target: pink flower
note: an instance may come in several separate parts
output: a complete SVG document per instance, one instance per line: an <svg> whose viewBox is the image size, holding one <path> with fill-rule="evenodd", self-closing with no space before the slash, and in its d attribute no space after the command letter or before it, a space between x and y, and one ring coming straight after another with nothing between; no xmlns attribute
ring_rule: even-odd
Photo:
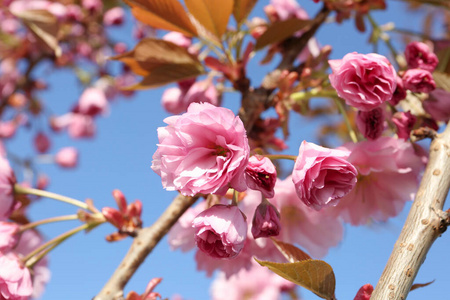
<svg viewBox="0 0 450 300"><path fill-rule="evenodd" d="M16 245L18 241L19 225L15 223L7 222L0 222L0 252L1 252L5 253L11 249Z"/></svg>
<svg viewBox="0 0 450 300"><path fill-rule="evenodd" d="M192 103L209 103L215 106L219 106L219 101L218 94L217 90L215 86L210 80L206 79L207 80L199 81L195 82L189 89L184 97L184 104L186 108Z"/></svg>
<svg viewBox="0 0 450 300"><path fill-rule="evenodd" d="M406 89L404 87L403 81L400 77L396 76L396 84L397 82L396 88L391 99L389 101L390 104L394 106L398 104L401 100L405 99L407 95Z"/></svg>
<svg viewBox="0 0 450 300"><path fill-rule="evenodd" d="M192 40L179 32L171 31L163 36L162 38L163 40L171 42L181 47L185 48L189 48L192 44Z"/></svg>
<svg viewBox="0 0 450 300"><path fill-rule="evenodd" d="M291 290L295 288L295 284L286 280L272 272L268 269L259 265L254 261L253 261L250 269L243 269L228 278L225 273L221 272L213 282L211 289L212 299L215 300L240 300L244 299L259 300L274 300L281 299L281 294L286 291Z"/></svg>
<svg viewBox="0 0 450 300"><path fill-rule="evenodd" d="M182 91L179 87L173 87L165 90L163 94L161 99L161 103L164 109L168 112L174 114L179 114L185 111L186 109L184 106L183 102L184 94Z"/></svg>
<svg viewBox="0 0 450 300"><path fill-rule="evenodd" d="M436 84L431 73L429 71L420 69L408 69L404 74L402 78L405 88L410 90L414 92L428 93L432 91L436 88Z"/></svg>
<svg viewBox="0 0 450 300"><path fill-rule="evenodd" d="M39 153L44 153L48 151L51 145L51 142L47 135L42 132L38 132L35 137L34 140L34 145L36 149Z"/></svg>
<svg viewBox="0 0 450 300"><path fill-rule="evenodd" d="M75 113L70 115L68 127L68 131L69 135L73 138L90 138L94 136L96 129L95 125L94 120L91 116Z"/></svg>
<svg viewBox="0 0 450 300"><path fill-rule="evenodd" d="M417 118L408 111L409 112L399 112L395 113L392 119L392 121L397 127L397 134L400 139L402 139L406 140L410 137L410 133L414 126L417 119Z"/></svg>
<svg viewBox="0 0 450 300"><path fill-rule="evenodd" d="M371 294L372 294L374 289L372 285L370 284L365 284L359 289L354 299L355 300L370 300Z"/></svg>
<svg viewBox="0 0 450 300"><path fill-rule="evenodd" d="M444 90L439 88L440 89L436 89L430 93L428 98L423 102L423 106L426 112L428 112L434 120L439 121L448 122L450 119L450 92Z"/></svg>
<svg viewBox="0 0 450 300"><path fill-rule="evenodd" d="M310 208L297 199L295 187L292 183L292 178L289 177L284 180L278 180L275 189L275 196L271 201L280 213L281 227L280 233L276 238L282 241L289 243L295 243L306 250L309 254L315 257L321 257L325 256L329 248L336 245L341 241L343 234L343 227L341 221L328 209L323 209L319 211Z"/></svg>
<svg viewBox="0 0 450 300"><path fill-rule="evenodd" d="M87 10L92 13L100 13L103 9L103 4L101 0L82 0L81 3L83 8Z"/></svg>
<svg viewBox="0 0 450 300"><path fill-rule="evenodd" d="M123 8L119 6L110 9L105 12L103 19L103 23L105 26L109 26L120 25L124 22L125 13Z"/></svg>
<svg viewBox="0 0 450 300"><path fill-rule="evenodd" d="M237 206L216 205L199 214L193 221L192 225L196 230L195 240L199 249L210 256L217 258L226 258L228 259L236 257L241 251L245 242L247 234L247 224L244 216Z"/></svg>
<svg viewBox="0 0 450 300"><path fill-rule="evenodd" d="M307 12L294 0L271 0L269 9L265 8L266 13L268 10L269 12L273 9L275 13L278 20L286 20L292 18L305 19L309 19Z"/></svg>
<svg viewBox="0 0 450 300"><path fill-rule="evenodd" d="M261 203L256 209L255 212L252 223L252 227L251 231L254 238L255 239L263 237L277 236L281 229L280 214L276 208L270 202L265 199Z"/></svg>
<svg viewBox="0 0 450 300"><path fill-rule="evenodd" d="M420 42L411 42L406 46L405 51L405 57L408 63L408 67L413 69L418 68L429 71L429 72L433 72L436 67L438 63L438 59L436 55L431 50L427 44Z"/></svg>
<svg viewBox="0 0 450 300"><path fill-rule="evenodd" d="M366 223L372 219L375 221L386 221L388 218L396 216L402 209L406 201L411 200L418 187L418 176L424 165L420 157L416 154L414 149L411 144L403 140L389 137L382 137L373 141L365 141L355 144L351 143L345 144L343 148L352 152L347 160L356 167L359 175L357 184L354 188L348 195L341 199L336 208L336 213L343 217L344 221L349 222L353 225L361 225Z"/></svg>
<svg viewBox="0 0 450 300"><path fill-rule="evenodd" d="M295 163L292 175L292 180L294 183L297 194L301 201L308 206L318 210L324 207L335 206L339 200L352 190L356 182L357 172L355 168L347 159L349 152L335 149L329 149L310 143L303 141L300 147L298 156Z"/></svg>
<svg viewBox="0 0 450 300"><path fill-rule="evenodd" d="M12 211L14 204L13 186L16 182L16 179L12 169L11 168L8 161L4 156L0 156L0 220L6 220L9 216Z"/></svg>
<svg viewBox="0 0 450 300"><path fill-rule="evenodd" d="M245 177L248 188L261 191L262 195L267 198L272 198L274 195L274 188L276 181L277 177L277 173L275 167L269 158L260 156L250 156L247 167L245 171Z"/></svg>
<svg viewBox="0 0 450 300"><path fill-rule="evenodd" d="M32 282L30 272L26 267L24 267L20 261L18 256L12 253L4 254L0 252L0 291L1 299L16 300L26 300L32 294L33 290Z"/></svg>
<svg viewBox="0 0 450 300"><path fill-rule="evenodd" d="M172 116L164 120L169 126L158 128L159 145L157 150L153 156L152 169L161 176L163 187L169 190L178 190L185 195L194 195L198 193L216 193L224 196L229 187L243 192L246 188L244 173L248 161L249 147L245 130L242 121L228 109L206 103L200 104L194 103L189 106L187 113L180 116Z"/></svg>
<svg viewBox="0 0 450 300"><path fill-rule="evenodd" d="M65 147L60 150L55 156L55 162L60 166L64 168L72 168L76 166L78 162L78 152L76 148L72 147Z"/></svg>
<svg viewBox="0 0 450 300"><path fill-rule="evenodd" d="M356 122L358 129L363 135L365 137L370 140L374 140L378 138L382 135L384 128L384 120L385 122L384 110L380 107L378 107L369 111L358 111Z"/></svg>
<svg viewBox="0 0 450 300"><path fill-rule="evenodd" d="M345 55L343 59L333 60L328 60L333 73L329 75L330 82L340 97L344 99L347 104L363 111L367 111L375 108L387 101L391 100L396 87L396 73L394 68L385 57L378 54L372 53L365 55L354 52Z"/></svg>
<svg viewBox="0 0 450 300"><path fill-rule="evenodd" d="M76 113L92 116L95 116L99 114L102 114L108 111L108 102L104 91L99 88L92 87L86 89L82 94L77 105L74 110L75 114Z"/></svg>

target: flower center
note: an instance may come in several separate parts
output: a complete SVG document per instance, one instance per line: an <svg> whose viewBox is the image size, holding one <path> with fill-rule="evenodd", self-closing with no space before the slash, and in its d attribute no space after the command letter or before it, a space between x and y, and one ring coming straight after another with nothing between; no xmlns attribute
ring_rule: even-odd
<svg viewBox="0 0 450 300"><path fill-rule="evenodd" d="M221 147L223 146L216 145L212 147L214 149L213 154L213 155L217 156L221 156L226 157L230 151L231 150Z"/></svg>

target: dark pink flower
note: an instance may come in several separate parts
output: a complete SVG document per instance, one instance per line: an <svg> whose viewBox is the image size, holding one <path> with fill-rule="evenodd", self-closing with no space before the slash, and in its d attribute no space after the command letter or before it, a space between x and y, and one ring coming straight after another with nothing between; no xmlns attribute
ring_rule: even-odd
<svg viewBox="0 0 450 300"><path fill-rule="evenodd" d="M396 88L396 74L395 70L386 57L373 53L365 55L354 52L345 55L342 59L328 60L333 73L329 75L330 82L340 97L344 99L347 104L363 111L367 111L375 108L387 101L390 101Z"/></svg>
<svg viewBox="0 0 450 300"><path fill-rule="evenodd" d="M397 127L397 134L400 139L402 139L406 140L410 137L410 133L414 126L417 119L417 118L408 111L409 112L399 112L395 113L392 119L392 121Z"/></svg>
<svg viewBox="0 0 450 300"><path fill-rule="evenodd" d="M397 82L396 88L391 99L390 101L389 99L389 103L394 106L396 105L402 100L406 98L407 94L406 90L404 86L403 81L399 76L396 76L396 84Z"/></svg>
<svg viewBox="0 0 450 300"><path fill-rule="evenodd" d="M13 186L16 182L16 179L12 169L9 164L8 160L4 157L0 155L0 220L6 220L9 216L12 211L14 204Z"/></svg>
<svg viewBox="0 0 450 300"><path fill-rule="evenodd" d="M34 145L36 149L39 153L44 153L48 151L51 145L51 142L47 135L42 132L38 132L34 138Z"/></svg>
<svg viewBox="0 0 450 300"><path fill-rule="evenodd" d="M254 238L255 239L263 237L277 236L281 230L280 215L276 207L271 204L270 202L265 199L261 203L256 209L255 212L252 223L252 227L251 231Z"/></svg>
<svg viewBox="0 0 450 300"><path fill-rule="evenodd" d="M244 216L237 206L229 205L216 205L199 214L193 221L192 225L196 230L195 240L199 249L210 256L216 258L226 258L228 259L236 257L241 251L246 240L247 234L247 224Z"/></svg>
<svg viewBox="0 0 450 300"><path fill-rule="evenodd" d="M197 193L216 193L223 196L230 187L243 192L246 188L244 174L248 161L249 147L245 129L241 120L233 114L231 110L220 107L216 107L208 103L194 103L189 106L187 113L182 115L169 117L164 120L169 126L158 128L159 145L157 150L153 156L152 169L161 176L163 187L169 190L179 190L182 194L191 196Z"/></svg>
<svg viewBox="0 0 450 300"><path fill-rule="evenodd" d="M422 103L424 108L427 113L429 113L434 120L439 121L448 122L450 119L450 92L444 90L439 88L440 89L436 89L430 93L428 98Z"/></svg>
<svg viewBox="0 0 450 300"><path fill-rule="evenodd" d="M429 71L420 69L408 69L404 74L402 78L405 88L414 92L428 93L432 91L436 88L436 85L432 75Z"/></svg>
<svg viewBox="0 0 450 300"><path fill-rule="evenodd" d="M355 300L370 300L371 294L372 294L374 289L372 285L370 284L365 284L359 289L354 299Z"/></svg>
<svg viewBox="0 0 450 300"><path fill-rule="evenodd" d="M384 108L378 107L374 109L369 111L358 111L356 122L358 129L363 135L365 137L370 140L374 140L378 138L382 135L384 128L385 115L384 114Z"/></svg>
<svg viewBox="0 0 450 300"><path fill-rule="evenodd" d="M411 42L406 46L405 51L405 57L408 64L408 67L412 69L417 68L429 71L429 72L433 72L439 62L437 56L431 50L427 44L420 42Z"/></svg>
<svg viewBox="0 0 450 300"><path fill-rule="evenodd" d="M0 252L1 252L5 253L11 249L17 244L19 236L19 229L20 229L18 224L9 222L0 222Z"/></svg>
<svg viewBox="0 0 450 300"><path fill-rule="evenodd" d="M65 147L60 150L55 156L55 162L60 166L64 168L72 168L76 166L78 162L78 152L76 148L72 147Z"/></svg>
<svg viewBox="0 0 450 300"><path fill-rule="evenodd" d="M341 150L325 148L314 144L303 141L299 149L299 154L295 163L292 175L292 179L298 196L302 202L318 211L324 207L335 206L341 198L351 191L356 183L357 172L355 168L347 159L349 152Z"/></svg>
<svg viewBox="0 0 450 300"><path fill-rule="evenodd" d="M245 177L248 188L261 191L264 197L268 198L272 198L274 195L274 188L277 178L277 173L275 167L269 158L261 156L251 156L248 162L247 167L245 171Z"/></svg>
<svg viewBox="0 0 450 300"><path fill-rule="evenodd" d="M30 272L26 267L22 265L18 256L12 253L4 254L0 252L0 299L15 300L26 300L32 294L33 290L32 282Z"/></svg>

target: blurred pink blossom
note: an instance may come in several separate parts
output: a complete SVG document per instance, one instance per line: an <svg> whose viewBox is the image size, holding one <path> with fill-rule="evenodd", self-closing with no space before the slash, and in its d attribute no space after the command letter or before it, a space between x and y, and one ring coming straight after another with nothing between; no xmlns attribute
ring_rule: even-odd
<svg viewBox="0 0 450 300"><path fill-rule="evenodd" d="M409 139L411 130L412 130L414 126L417 119L417 118L408 111L409 112L396 112L392 118L392 122L396 125L397 129L397 134L400 139L404 139L405 140Z"/></svg>
<svg viewBox="0 0 450 300"><path fill-rule="evenodd" d="M436 88L436 84L431 73L429 71L420 69L408 69L404 74L402 78L403 79L404 87L409 90L413 92L429 93Z"/></svg>
<svg viewBox="0 0 450 300"><path fill-rule="evenodd" d="M246 188L244 173L248 161L249 147L245 129L241 120L233 114L231 110L220 107L216 107L208 103L192 103L185 114L164 119L168 126L158 128L159 145L157 150L153 156L152 169L161 176L163 187L169 190L179 190L182 194L191 196L197 193L216 193L223 196L230 187L243 192Z"/></svg>
<svg viewBox="0 0 450 300"><path fill-rule="evenodd" d="M103 22L104 25L107 26L121 25L124 21L125 15L124 9L119 6L111 8L104 13Z"/></svg>
<svg viewBox="0 0 450 300"><path fill-rule="evenodd" d="M64 168L72 168L76 166L78 162L78 152L76 148L72 147L65 147L60 150L55 156L55 162L60 166Z"/></svg>
<svg viewBox="0 0 450 300"><path fill-rule="evenodd" d="M101 0L82 0L81 3L83 8L87 10L91 13L97 14L101 12L103 9L103 4Z"/></svg>
<svg viewBox="0 0 450 300"><path fill-rule="evenodd" d="M241 251L244 245L247 235L247 223L245 217L238 207L233 205L224 205L218 204L208 209L197 215L193 221L192 225L196 230L195 241L200 250L212 257L217 258L225 258L230 259L236 257Z"/></svg>
<svg viewBox="0 0 450 300"><path fill-rule="evenodd" d="M38 132L34 138L34 145L36 150L40 153L44 153L48 151L51 145L51 142L48 136L44 133L40 131L41 132Z"/></svg>
<svg viewBox="0 0 450 300"><path fill-rule="evenodd" d="M17 181L8 161L4 156L0 156L0 220L6 220L9 216L13 208L14 203L13 186Z"/></svg>
<svg viewBox="0 0 450 300"><path fill-rule="evenodd" d="M271 12L273 8L277 18L276 20L282 20L280 21L286 20L292 18L305 19L309 19L307 12L299 5L297 1L293 0L271 0L270 3L269 8L265 8L266 14L268 11Z"/></svg>
<svg viewBox="0 0 450 300"><path fill-rule="evenodd" d="M18 224L10 222L4 222L0 221L0 252L1 252L5 253L13 248L17 244L19 236L19 229L20 229Z"/></svg>
<svg viewBox="0 0 450 300"><path fill-rule="evenodd" d="M398 76L396 76L396 84L397 82L396 88L391 99L388 101L391 105L395 106L396 105L402 100L406 98L407 94L406 90L404 87L403 80Z"/></svg>
<svg viewBox="0 0 450 300"><path fill-rule="evenodd" d="M261 156L251 156L248 163L247 167L245 171L245 177L248 188L261 191L262 195L267 198L272 198L274 195L274 188L277 178L277 173L275 167L269 158Z"/></svg>
<svg viewBox="0 0 450 300"><path fill-rule="evenodd" d="M173 87L169 88L164 91L161 99L161 103L164 109L168 112L174 114L179 114L185 111L186 109L184 106L183 102L184 94L180 88L178 87Z"/></svg>
<svg viewBox="0 0 450 300"><path fill-rule="evenodd" d="M428 98L423 102L423 106L426 112L428 112L434 120L439 121L448 122L450 119L450 92L446 91L443 89L438 88L431 92Z"/></svg>
<svg viewBox="0 0 450 300"><path fill-rule="evenodd" d="M396 88L396 74L395 70L387 58L381 55L373 53L367 54L361 54L355 52L344 55L343 59L328 60L333 73L329 75L330 82L340 97L344 99L347 104L363 111L367 111L377 107L383 103L391 99Z"/></svg>
<svg viewBox="0 0 450 300"><path fill-rule="evenodd" d="M438 63L438 59L436 55L431 50L427 44L420 42L415 41L408 44L405 49L405 57L408 64L408 67L413 69L417 68L429 71L429 72L433 72L436 67Z"/></svg>
<svg viewBox="0 0 450 300"><path fill-rule="evenodd" d="M94 120L91 116L80 114L74 113L70 114L70 118L68 126L68 131L69 135L73 138L89 138L94 136L96 128Z"/></svg>
<svg viewBox="0 0 450 300"><path fill-rule="evenodd" d="M10 138L14 136L16 132L17 126L16 122L12 120L8 120L10 121L0 121L0 138Z"/></svg>
<svg viewBox="0 0 450 300"><path fill-rule="evenodd" d="M163 40L171 42L181 47L185 48L189 48L192 44L192 40L186 36L178 32L172 31L163 36L162 38Z"/></svg>
<svg viewBox="0 0 450 300"><path fill-rule="evenodd" d="M0 291L1 299L10 300L26 300L32 294L33 290L32 282L30 272L20 261L19 257L12 253L4 254L0 251Z"/></svg>
<svg viewBox="0 0 450 300"><path fill-rule="evenodd" d="M378 221L386 221L388 218L396 216L401 211L404 206L405 202L411 200L418 187L419 175L424 166L421 158L416 153L413 147L410 143L403 140L389 137L382 137L373 141L363 141L356 144L352 143L345 144L342 148L351 151L348 161L354 165L358 171L358 181L355 187L348 195L341 199L335 208L337 213L346 221L354 225L361 225L365 224L371 220Z"/></svg>
<svg viewBox="0 0 450 300"><path fill-rule="evenodd" d="M74 111L76 113L78 113L91 116L95 116L99 114L103 114L108 111L108 102L105 94L103 90L99 88L92 87L86 89L82 94Z"/></svg>
<svg viewBox="0 0 450 300"><path fill-rule="evenodd" d="M296 160L292 174L292 178L298 198L306 205L315 209L319 210L325 207L336 206L339 200L352 190L356 182L357 172L355 168L347 159L350 152L341 150L325 148L314 144L303 141L299 149L299 154Z"/></svg>
<svg viewBox="0 0 450 300"><path fill-rule="evenodd" d="M378 138L382 135L385 125L385 117L384 108L378 107L368 111L358 111L356 119L356 123L358 130L362 133L364 137L370 140L374 140Z"/></svg>

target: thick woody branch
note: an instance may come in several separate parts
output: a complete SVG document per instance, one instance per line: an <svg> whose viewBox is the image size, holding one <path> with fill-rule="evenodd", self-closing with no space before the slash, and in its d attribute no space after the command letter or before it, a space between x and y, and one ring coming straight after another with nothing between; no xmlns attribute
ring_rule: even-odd
<svg viewBox="0 0 450 300"><path fill-rule="evenodd" d="M446 129L442 134L437 135L431 143L429 161L415 199L401 233L395 245L390 257L378 283L371 297L371 300L406 299L415 278L431 246L436 239L445 230L448 223L448 214L442 211L443 206L450 187L450 125Z"/></svg>
<svg viewBox="0 0 450 300"><path fill-rule="evenodd" d="M154 224L150 227L144 228L137 234L128 252L121 263L100 292L93 300L116 300L123 299L123 289L132 276L148 255L187 209L199 198L197 197L188 197L180 194L173 201Z"/></svg>

